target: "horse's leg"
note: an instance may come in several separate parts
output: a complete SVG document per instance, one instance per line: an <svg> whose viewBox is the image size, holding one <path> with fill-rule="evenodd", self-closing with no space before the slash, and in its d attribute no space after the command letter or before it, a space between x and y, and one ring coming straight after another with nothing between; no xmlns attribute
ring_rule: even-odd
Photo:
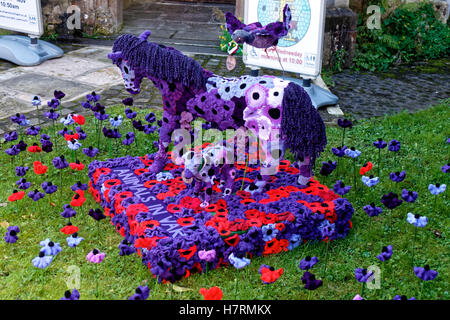
<svg viewBox="0 0 450 320"><path fill-rule="evenodd" d="M174 130L179 127L179 122L172 116L164 111L163 116L163 125L160 129L159 134L159 147L152 164L149 169L150 172L155 173L161 172L164 168L168 158L167 152L171 141L171 136Z"/></svg>
<svg viewBox="0 0 450 320"><path fill-rule="evenodd" d="M302 188L307 187L307 184L312 176L312 174L311 159L309 155L298 161L299 169L300 173L299 171L298 183Z"/></svg>

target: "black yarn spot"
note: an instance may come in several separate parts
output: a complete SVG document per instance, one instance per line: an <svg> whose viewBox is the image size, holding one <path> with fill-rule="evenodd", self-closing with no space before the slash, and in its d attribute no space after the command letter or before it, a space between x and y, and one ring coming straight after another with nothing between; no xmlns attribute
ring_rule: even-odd
<svg viewBox="0 0 450 320"><path fill-rule="evenodd" d="M280 110L276 108L271 108L268 112L269 116L273 119L275 120L279 119L281 114L280 115Z"/></svg>

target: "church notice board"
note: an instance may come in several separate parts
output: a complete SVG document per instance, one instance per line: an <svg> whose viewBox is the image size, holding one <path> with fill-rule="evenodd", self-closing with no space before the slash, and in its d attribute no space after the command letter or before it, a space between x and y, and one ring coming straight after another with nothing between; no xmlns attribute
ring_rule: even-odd
<svg viewBox="0 0 450 320"><path fill-rule="evenodd" d="M29 35L40 36L43 34L43 28L41 6L41 0L0 0L0 29L5 29L25 33Z"/></svg>
<svg viewBox="0 0 450 320"><path fill-rule="evenodd" d="M318 77L321 71L326 5L325 0L245 0L245 6L244 23L247 24L259 21L263 25L273 22L283 20L283 9L285 4L289 4L292 14L291 28L287 36L279 40L278 45L267 49L260 49L244 44L244 51L243 60L246 65L287 71L297 73L306 78L313 78Z"/></svg>

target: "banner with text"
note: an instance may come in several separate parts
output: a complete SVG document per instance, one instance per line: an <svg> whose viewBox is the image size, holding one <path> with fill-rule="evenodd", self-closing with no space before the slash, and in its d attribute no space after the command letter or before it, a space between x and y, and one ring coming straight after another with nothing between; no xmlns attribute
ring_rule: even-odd
<svg viewBox="0 0 450 320"><path fill-rule="evenodd" d="M0 28L25 33L30 35L41 36L43 33L43 28L41 6L41 0L0 0Z"/></svg>

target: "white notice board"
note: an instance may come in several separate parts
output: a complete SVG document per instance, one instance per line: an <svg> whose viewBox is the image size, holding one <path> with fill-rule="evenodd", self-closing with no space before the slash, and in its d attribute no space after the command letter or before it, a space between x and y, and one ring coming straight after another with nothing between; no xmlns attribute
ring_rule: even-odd
<svg viewBox="0 0 450 320"><path fill-rule="evenodd" d="M247 24L259 21L263 26L269 23L277 21L282 21L283 17L282 12L285 4L289 4L292 14L291 28L287 36L279 40L278 45L267 49L260 49L244 44L244 51L243 60L246 65L289 71L300 74L305 77L315 78L319 75L321 71L326 5L325 0L245 0L245 6L244 23Z"/></svg>
<svg viewBox="0 0 450 320"><path fill-rule="evenodd" d="M43 33L43 28L41 6L41 0L0 0L0 28L25 33L29 35L41 36Z"/></svg>

